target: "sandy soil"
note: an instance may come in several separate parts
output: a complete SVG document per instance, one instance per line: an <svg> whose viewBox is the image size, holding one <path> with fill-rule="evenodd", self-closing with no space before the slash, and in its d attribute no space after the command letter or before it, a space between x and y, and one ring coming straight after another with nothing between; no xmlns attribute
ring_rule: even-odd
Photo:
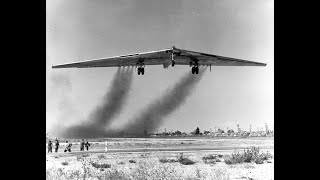
<svg viewBox="0 0 320 180"><path fill-rule="evenodd" d="M183 152L183 157L186 157L195 162L195 164L189 165L184 165L178 162L162 163L158 160L163 159L176 159L180 152L157 152L153 151L147 152L98 152L94 153L94 150L99 150L104 149L104 143L95 142L90 151L81 153L52 153L46 155L46 163L47 179L83 179L85 174L86 179L258 179L267 180L274 179L274 159L267 160L264 164L246 163L231 165L225 163L223 158L218 159L222 161L214 164L205 164L201 158L207 154L219 154L224 155L231 154L232 150L224 150L223 147L247 147L251 146L272 147L274 143L272 139L220 139L216 140L212 139L180 139L176 140L172 139L116 139L108 141L108 149L137 148L143 148L147 147L154 148L181 148L185 150L192 147L219 147L223 149L216 151L195 151ZM111 168L94 168L90 162L94 162L100 164L110 164ZM264 149L274 155L273 148ZM74 152L79 147L74 146ZM129 163L130 159L136 163ZM60 150L65 149L61 147Z"/></svg>

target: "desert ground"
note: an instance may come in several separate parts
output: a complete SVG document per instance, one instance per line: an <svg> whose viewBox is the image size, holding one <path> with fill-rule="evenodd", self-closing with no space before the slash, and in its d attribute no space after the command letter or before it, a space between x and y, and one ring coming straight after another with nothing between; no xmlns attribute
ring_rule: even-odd
<svg viewBox="0 0 320 180"><path fill-rule="evenodd" d="M71 152L64 153L65 143L61 142L58 153L46 153L46 179L220 179L252 179L267 180L274 179L274 137L248 138L186 138L113 138L93 140L89 140L91 144L89 151L80 151L79 140L70 140L73 144ZM258 147L260 153L268 153L273 156L265 160L260 164L253 162L247 162L236 164L226 164L225 158L237 152L242 153L245 149L253 147ZM186 165L177 160L183 158L190 159L192 163ZM214 159L204 160L204 157L214 157ZM107 141L107 151L105 151L106 145L105 141Z"/></svg>

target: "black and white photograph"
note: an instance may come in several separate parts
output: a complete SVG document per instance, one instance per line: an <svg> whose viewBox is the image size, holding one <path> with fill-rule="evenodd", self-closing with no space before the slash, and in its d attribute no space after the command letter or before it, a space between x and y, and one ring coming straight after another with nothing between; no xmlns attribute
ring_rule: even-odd
<svg viewBox="0 0 320 180"><path fill-rule="evenodd" d="M274 0L90 0L46 0L46 169L46 180L64 179L119 180L169 180L174 179L191 180L274 180L274 174L274 36Z"/></svg>

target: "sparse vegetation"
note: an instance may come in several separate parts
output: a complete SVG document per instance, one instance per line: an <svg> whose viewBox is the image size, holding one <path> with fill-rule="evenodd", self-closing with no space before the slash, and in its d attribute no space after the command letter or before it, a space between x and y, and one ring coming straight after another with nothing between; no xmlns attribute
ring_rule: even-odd
<svg viewBox="0 0 320 180"><path fill-rule="evenodd" d="M196 162L194 162L188 158L183 156L183 153L178 154L178 157L177 158L179 163L186 165L191 165L195 163Z"/></svg>
<svg viewBox="0 0 320 180"><path fill-rule="evenodd" d="M104 171L106 172L102 175L97 177L99 178L97 179L112 180L129 180L128 174L127 176L123 171L119 171L114 169L115 170L109 171Z"/></svg>
<svg viewBox="0 0 320 180"><path fill-rule="evenodd" d="M169 164L163 164L159 165L158 162L151 161L151 159L148 161L140 161L136 167L132 172L130 175L130 179L183 179L176 170L176 166L173 166Z"/></svg>
<svg viewBox="0 0 320 180"><path fill-rule="evenodd" d="M204 156L203 155L202 159L204 163L209 164L214 164L218 161L216 160L219 160L220 163L220 161L221 160L217 159L218 156L217 155L209 154Z"/></svg>
<svg viewBox="0 0 320 180"><path fill-rule="evenodd" d="M254 162L257 164L261 164L265 162L263 161L270 159L268 158L272 158L272 155L269 153L260 153L258 147L252 147L252 148L244 150L244 153L241 153L237 152L230 155L232 156L226 155L228 156L224 156L224 160L226 164L235 164L247 162L245 163Z"/></svg>
<svg viewBox="0 0 320 180"><path fill-rule="evenodd" d="M204 163L207 164L214 164L218 161L215 159L207 159L209 160L204 160Z"/></svg>
<svg viewBox="0 0 320 180"><path fill-rule="evenodd" d="M164 163L172 163L177 162L179 161L175 159L161 158L160 157L159 162Z"/></svg>
<svg viewBox="0 0 320 180"><path fill-rule="evenodd" d="M183 156L183 153L180 153L178 154L176 159L168 158L163 157L159 159L159 162L164 163L171 163L178 162L185 165L190 165L196 163L194 162L188 158Z"/></svg>
<svg viewBox="0 0 320 180"><path fill-rule="evenodd" d="M215 159L217 158L217 155L209 154L204 156L203 155L202 160Z"/></svg>
<svg viewBox="0 0 320 180"><path fill-rule="evenodd" d="M49 155L47 159L46 176L46 180L61 179L102 179L107 180L151 179L217 179L221 180L238 179L260 179L261 170L263 170L265 179L272 179L273 175L273 164L265 164L265 166L256 165L255 163L267 163L269 162L273 163L273 159L269 160L272 157L270 153L264 153L257 150L251 150L255 148L250 148L250 150L242 150L238 153L234 152L233 154L241 154L243 157L237 156L244 162L252 156L250 163L235 164L227 165L223 163L216 163L228 158L232 158L232 154L229 156L223 156L215 153L203 155L203 152L179 153L170 152L163 153L159 152L153 153L149 156L144 153L140 154L130 153L124 153L119 156L115 153L105 154L107 153L91 154L84 151L85 155L81 154L71 154L73 157L56 154ZM180 145L181 141L170 141L170 145ZM162 144L158 143L156 147L165 147ZM257 162L252 158L257 154ZM61 165L62 161L65 161L69 164ZM195 142L191 144L198 146L200 143ZM263 144L254 142L255 146ZM182 142L187 145L191 141ZM214 143L221 144L221 140ZM136 145L136 140L131 142ZM55 159L55 156L59 156L59 159ZM184 164L189 165L191 166L184 166ZM109 158L107 162L105 158ZM59 166L55 166L57 162ZM220 145L225 147L225 144ZM132 148L129 144L128 147Z"/></svg>
<svg viewBox="0 0 320 180"><path fill-rule="evenodd" d="M109 164L104 164L106 163L101 164L94 162L90 161L90 164L94 167L99 169L100 168L111 168L111 165Z"/></svg>

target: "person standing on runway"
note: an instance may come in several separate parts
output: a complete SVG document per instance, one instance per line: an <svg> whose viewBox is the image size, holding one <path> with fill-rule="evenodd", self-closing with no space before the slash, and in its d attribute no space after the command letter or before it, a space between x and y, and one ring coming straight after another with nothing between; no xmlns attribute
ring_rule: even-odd
<svg viewBox="0 0 320 180"><path fill-rule="evenodd" d="M80 144L80 151L84 151L84 149L85 143L83 138Z"/></svg>
<svg viewBox="0 0 320 180"><path fill-rule="evenodd" d="M55 141L55 152L57 153L58 152L59 144L58 138L56 136Z"/></svg>
<svg viewBox="0 0 320 180"><path fill-rule="evenodd" d="M48 153L52 153L52 144L51 140L49 140L48 145Z"/></svg>

